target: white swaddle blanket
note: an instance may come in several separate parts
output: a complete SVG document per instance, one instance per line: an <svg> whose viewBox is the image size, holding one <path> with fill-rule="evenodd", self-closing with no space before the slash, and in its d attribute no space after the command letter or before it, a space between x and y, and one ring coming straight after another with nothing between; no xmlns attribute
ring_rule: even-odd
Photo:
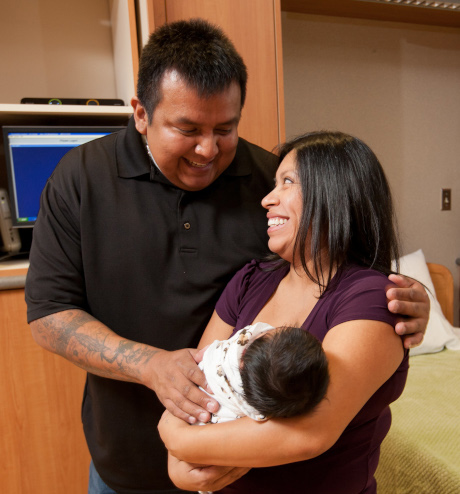
<svg viewBox="0 0 460 494"><path fill-rule="evenodd" d="M266 331L274 329L274 327L264 323L256 323L240 330L228 340L215 340L206 350L199 366L206 376L207 381L213 392L213 396L221 405L217 413L213 414L209 423L218 423L237 419L244 416L248 416L257 421L262 421L266 418L246 402L243 396L243 390L240 372L240 366L241 358L245 349L257 336ZM198 491L198 494L214 494L210 491ZM199 421L196 425L206 425Z"/></svg>
<svg viewBox="0 0 460 494"><path fill-rule="evenodd" d="M275 329L266 323L257 323L240 330L228 340L221 341L216 340L208 347L199 366L204 373L208 383L214 394L210 395L218 401L221 406L217 413L212 415L211 423L223 422L236 419L246 415L259 422L267 419L245 401L240 374L240 361L246 347L258 336L265 331Z"/></svg>

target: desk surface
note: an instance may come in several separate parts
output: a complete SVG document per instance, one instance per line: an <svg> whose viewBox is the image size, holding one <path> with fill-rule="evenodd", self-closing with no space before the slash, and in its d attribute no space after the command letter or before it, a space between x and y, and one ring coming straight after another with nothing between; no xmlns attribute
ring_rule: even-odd
<svg viewBox="0 0 460 494"><path fill-rule="evenodd" d="M10 260L8 261L4 261L0 262L0 276L13 276L21 274L26 274L29 266L29 260Z"/></svg>

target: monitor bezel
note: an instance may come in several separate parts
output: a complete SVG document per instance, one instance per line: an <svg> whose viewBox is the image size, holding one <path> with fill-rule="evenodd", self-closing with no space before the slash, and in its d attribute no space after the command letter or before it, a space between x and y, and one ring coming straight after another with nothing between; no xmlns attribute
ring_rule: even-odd
<svg viewBox="0 0 460 494"><path fill-rule="evenodd" d="M126 125L2 125L4 153L8 185L8 190L10 202L10 208L12 224L13 228L32 228L35 224L36 220L30 221L18 221L19 216L17 205L17 192L14 179L14 172L13 165L10 158L10 144L8 136L9 133L44 133L63 133L67 132L82 133L86 132L91 133L99 132L106 133L111 133L126 129Z"/></svg>

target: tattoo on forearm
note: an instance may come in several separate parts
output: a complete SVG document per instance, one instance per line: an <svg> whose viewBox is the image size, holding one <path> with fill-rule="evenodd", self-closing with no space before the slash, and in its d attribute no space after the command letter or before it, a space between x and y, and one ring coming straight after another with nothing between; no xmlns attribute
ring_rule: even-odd
<svg viewBox="0 0 460 494"><path fill-rule="evenodd" d="M55 352L69 359L86 370L105 377L114 377L123 378L118 373L137 378L141 373L141 368L159 351L155 348L128 340L122 339L117 346L110 345L110 340L114 335L111 331L90 315L81 311L71 310L48 316L40 320L39 332ZM106 364L101 367L98 362Z"/></svg>

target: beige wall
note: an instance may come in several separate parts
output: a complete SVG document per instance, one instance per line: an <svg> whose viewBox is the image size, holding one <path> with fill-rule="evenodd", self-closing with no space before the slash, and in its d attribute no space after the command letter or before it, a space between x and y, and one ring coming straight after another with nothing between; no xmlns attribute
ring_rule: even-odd
<svg viewBox="0 0 460 494"><path fill-rule="evenodd" d="M116 98L116 92L109 5L108 0L1 0L0 5L0 54L1 66L0 89L0 103L19 103L22 97L106 98Z"/></svg>
<svg viewBox="0 0 460 494"><path fill-rule="evenodd" d="M376 153L384 167L392 187L397 210L403 254L422 248L428 261L445 264L454 276L456 291L455 321L458 326L458 288L459 270L454 261L460 256L460 30L361 20L283 13L282 21L285 92L286 133L288 137L306 130L322 129L341 130L362 138ZM440 188L452 188L452 212L440 212Z"/></svg>

